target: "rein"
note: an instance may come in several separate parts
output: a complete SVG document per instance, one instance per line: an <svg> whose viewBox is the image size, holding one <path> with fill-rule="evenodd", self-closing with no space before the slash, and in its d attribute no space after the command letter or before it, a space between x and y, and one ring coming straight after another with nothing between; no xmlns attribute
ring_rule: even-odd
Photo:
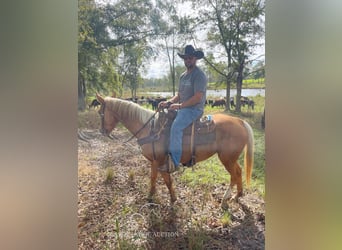
<svg viewBox="0 0 342 250"><path fill-rule="evenodd" d="M126 143L130 141L139 134L142 130L143 129L144 129L149 122L154 118L159 111L159 107L155 112L147 121L140 129L136 132L126 141L123 143Z"/></svg>

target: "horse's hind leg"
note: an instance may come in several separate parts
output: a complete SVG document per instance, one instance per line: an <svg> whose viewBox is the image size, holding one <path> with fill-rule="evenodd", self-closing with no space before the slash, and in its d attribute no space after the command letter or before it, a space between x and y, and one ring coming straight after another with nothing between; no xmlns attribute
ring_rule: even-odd
<svg viewBox="0 0 342 250"><path fill-rule="evenodd" d="M237 194L235 198L241 197L243 194L242 177L242 173L241 168L238 162L235 162L234 167L235 174L234 177L234 182L237 186ZM233 182L233 176L231 176L231 182Z"/></svg>
<svg viewBox="0 0 342 250"><path fill-rule="evenodd" d="M241 196L242 196L243 192L242 181L242 176L241 169L240 165L236 162L232 163L233 162L228 163L222 161L226 169L229 173L231 177L230 185L229 186L225 193L221 203L221 207L224 209L228 208L227 207L227 203L228 199L236 199ZM232 197L232 192L235 185L237 186L237 195L234 197Z"/></svg>

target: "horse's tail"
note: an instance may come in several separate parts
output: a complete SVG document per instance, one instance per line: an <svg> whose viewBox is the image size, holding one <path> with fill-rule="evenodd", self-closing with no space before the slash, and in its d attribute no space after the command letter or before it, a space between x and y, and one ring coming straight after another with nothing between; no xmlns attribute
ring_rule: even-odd
<svg viewBox="0 0 342 250"><path fill-rule="evenodd" d="M251 177L253 168L254 158L254 136L253 131L250 125L245 121L243 121L243 122L248 134L248 139L247 143L245 147L244 163L246 171L246 181L248 187L250 184Z"/></svg>

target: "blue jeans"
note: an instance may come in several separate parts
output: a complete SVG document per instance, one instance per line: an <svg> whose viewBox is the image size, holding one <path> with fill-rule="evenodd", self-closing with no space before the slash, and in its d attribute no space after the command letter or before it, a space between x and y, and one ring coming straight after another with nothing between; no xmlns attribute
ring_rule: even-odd
<svg viewBox="0 0 342 250"><path fill-rule="evenodd" d="M183 130L187 127L194 121L200 117L203 113L203 111L198 109L188 108L184 108L179 110L178 109L177 115L171 126L170 137L169 151L171 155L171 157L176 167L180 164L180 160L182 155L182 146Z"/></svg>

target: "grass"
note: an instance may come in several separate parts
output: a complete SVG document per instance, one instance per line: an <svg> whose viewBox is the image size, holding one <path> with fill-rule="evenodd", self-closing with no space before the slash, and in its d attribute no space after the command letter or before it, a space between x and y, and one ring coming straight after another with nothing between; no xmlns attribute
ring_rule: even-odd
<svg viewBox="0 0 342 250"><path fill-rule="evenodd" d="M256 89L261 88L265 88L265 79L263 78L259 78L261 79L247 79L243 80L243 84L242 85L244 89L249 89L254 88ZM224 82L220 83L214 82L209 82L208 85L208 89L225 89L226 87L226 83ZM232 90L236 88L236 83L233 82L231 86Z"/></svg>
<svg viewBox="0 0 342 250"><path fill-rule="evenodd" d="M113 168L109 167L107 167L106 170L105 179L105 183L111 183L114 178L114 173Z"/></svg>
<svg viewBox="0 0 342 250"><path fill-rule="evenodd" d="M199 186L204 187L210 187L216 184L220 184L229 183L230 178L225 169L218 159L217 155L216 155L204 161L197 163L195 167L197 171L193 171L188 169L183 173L180 180L184 182L188 185L192 187Z"/></svg>
<svg viewBox="0 0 342 250"><path fill-rule="evenodd" d="M225 227L226 227L230 225L231 221L230 213L227 211L225 211L221 218L221 222L224 228Z"/></svg>
<svg viewBox="0 0 342 250"><path fill-rule="evenodd" d="M188 247L187 245L188 249L198 250L196 249L205 249L205 242L208 241L208 238L204 230L199 229L201 228L192 229L193 228L189 229L187 236L188 242L187 241Z"/></svg>
<svg viewBox="0 0 342 250"><path fill-rule="evenodd" d="M135 172L133 169L130 169L128 175L128 180L130 183L134 182Z"/></svg>

